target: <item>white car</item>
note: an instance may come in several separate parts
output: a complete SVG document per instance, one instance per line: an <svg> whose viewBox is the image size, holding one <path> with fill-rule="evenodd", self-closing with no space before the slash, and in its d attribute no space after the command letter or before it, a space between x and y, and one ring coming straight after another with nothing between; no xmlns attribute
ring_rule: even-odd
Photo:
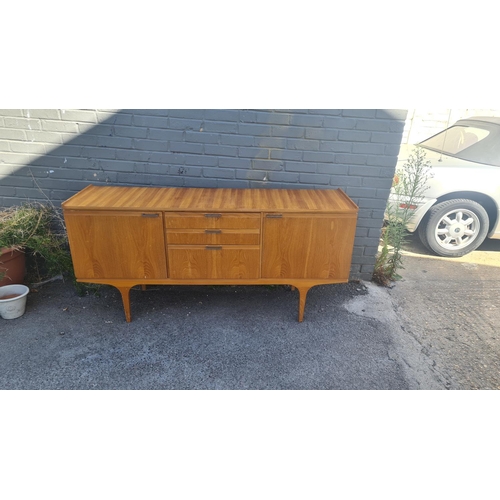
<svg viewBox="0 0 500 500"><path fill-rule="evenodd" d="M454 125L418 144L426 152L426 160L430 161L432 177L428 181L428 188L421 199L413 205L414 213L407 227L410 232L416 231L423 244L430 250L441 256L452 257L459 257L473 251L484 241L486 237L500 239L500 117L475 117L457 121ZM415 149L413 145L401 145L396 171L401 169ZM395 203L394 193L391 193L390 202Z"/></svg>

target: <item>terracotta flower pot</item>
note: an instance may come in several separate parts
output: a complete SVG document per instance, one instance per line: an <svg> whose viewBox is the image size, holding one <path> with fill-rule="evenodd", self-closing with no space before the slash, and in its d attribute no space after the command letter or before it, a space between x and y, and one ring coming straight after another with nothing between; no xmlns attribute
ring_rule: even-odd
<svg viewBox="0 0 500 500"><path fill-rule="evenodd" d="M9 248L2 248L0 251L0 286L15 284L23 284L25 273L25 255L23 251Z"/></svg>

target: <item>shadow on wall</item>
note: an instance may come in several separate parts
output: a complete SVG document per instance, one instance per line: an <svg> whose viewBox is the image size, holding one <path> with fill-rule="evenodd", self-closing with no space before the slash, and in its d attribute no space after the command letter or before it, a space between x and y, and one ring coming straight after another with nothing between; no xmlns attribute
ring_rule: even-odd
<svg viewBox="0 0 500 500"><path fill-rule="evenodd" d="M378 188L389 188L391 175L385 175L381 183L376 174L391 161L395 164L400 142L393 140L402 116L391 116L392 111L352 110L345 116L345 110L293 110L271 111L231 110L122 110L114 112L87 110L8 110L3 116L5 137L1 167L0 200L5 207L27 200L51 200L56 206L89 184L138 185L202 187L341 188L348 192L355 188L368 187L360 176L364 169L373 169L367 179L376 183ZM374 133L391 136L393 143L371 142ZM377 120L364 116L368 111L379 114ZM366 163L375 158L374 166Z"/></svg>

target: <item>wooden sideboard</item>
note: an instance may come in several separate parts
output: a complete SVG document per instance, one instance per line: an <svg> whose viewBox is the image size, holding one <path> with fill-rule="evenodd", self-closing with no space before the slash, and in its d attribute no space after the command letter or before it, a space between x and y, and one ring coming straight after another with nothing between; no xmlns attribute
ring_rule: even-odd
<svg viewBox="0 0 500 500"><path fill-rule="evenodd" d="M348 282L358 208L342 190L229 189L95 186L90 185L62 204L76 277L79 282L113 285L121 292L127 323L131 321L129 291L135 285L258 285L263 284L290 285L299 291L299 321L303 320L307 292L314 285Z"/></svg>

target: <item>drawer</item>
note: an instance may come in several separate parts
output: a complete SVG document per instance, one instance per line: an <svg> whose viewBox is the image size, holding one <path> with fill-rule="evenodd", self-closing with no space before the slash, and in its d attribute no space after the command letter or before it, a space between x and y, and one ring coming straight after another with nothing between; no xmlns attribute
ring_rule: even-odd
<svg viewBox="0 0 500 500"><path fill-rule="evenodd" d="M257 279L260 275L260 247L253 246L170 246L168 250L169 276L173 279Z"/></svg>
<svg viewBox="0 0 500 500"><path fill-rule="evenodd" d="M165 228L179 228L183 229L194 228L204 229L219 228L246 229L260 229L260 213L211 213L189 212L165 212Z"/></svg>
<svg viewBox="0 0 500 500"><path fill-rule="evenodd" d="M260 241L260 233L259 229L222 229L217 228L213 229L170 229L166 231L167 245L255 245L259 245Z"/></svg>

